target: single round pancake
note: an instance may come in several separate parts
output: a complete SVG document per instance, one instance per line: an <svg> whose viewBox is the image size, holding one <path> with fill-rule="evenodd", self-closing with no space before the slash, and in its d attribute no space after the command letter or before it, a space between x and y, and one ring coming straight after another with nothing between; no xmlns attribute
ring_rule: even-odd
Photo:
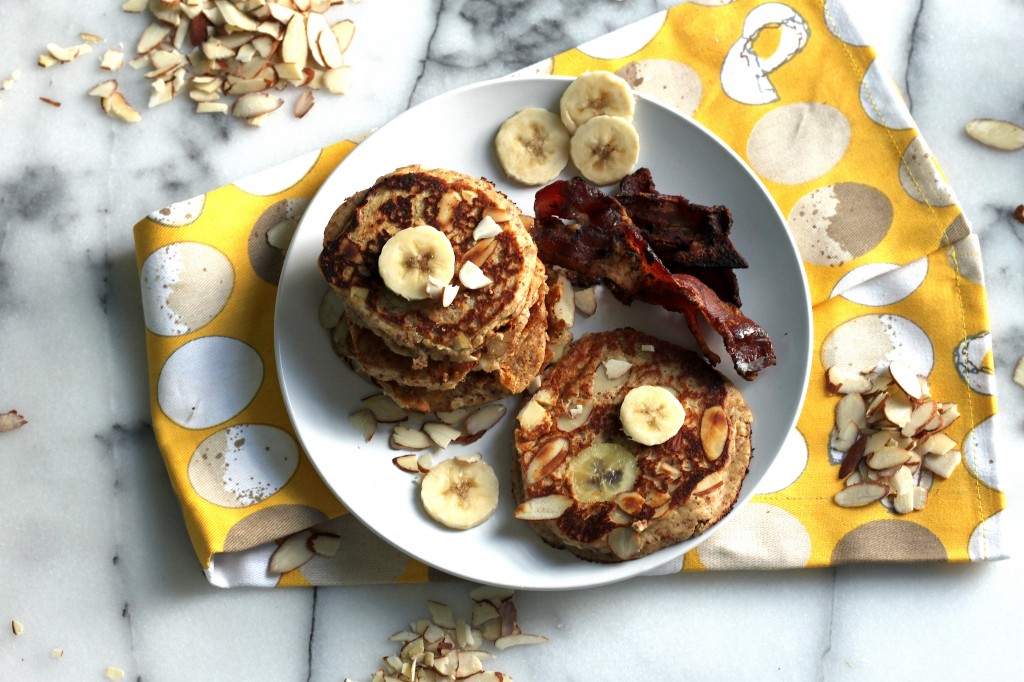
<svg viewBox="0 0 1024 682"><path fill-rule="evenodd" d="M550 368L536 394L521 409L514 438L519 462L513 466L514 492L520 503L550 496L565 496L547 499L569 505L560 515L556 503L550 518L528 521L546 542L593 561L614 562L640 557L699 534L723 517L734 505L751 458L750 434L752 414L737 389L696 354L629 328L586 335L571 345L565 355ZM624 396L633 388L646 385L665 387L677 396L686 411L683 427L665 443L649 447L631 440L623 433L619 413ZM616 444L625 458L636 462L629 467L601 472L610 494L587 495L578 478L589 447L600 444ZM624 375L611 379L605 361L614 359L632 363Z"/></svg>
<svg viewBox="0 0 1024 682"><path fill-rule="evenodd" d="M352 321L378 334L395 352L412 356L419 367L428 358L466 362L478 360L479 351L494 331L513 320L533 303L529 298L538 251L524 224L518 207L488 181L447 170L427 170L412 165L379 178L373 186L348 198L336 211L326 229L319 263L322 274L344 303ZM444 307L432 299L409 301L386 288L378 272L378 259L386 240L402 229L424 224L433 226L445 234L453 246L457 273L472 248L482 248L472 232L487 214L499 214L509 219L498 223L503 231L493 239L493 249L479 267L494 283L474 291L462 286L451 305Z"/></svg>

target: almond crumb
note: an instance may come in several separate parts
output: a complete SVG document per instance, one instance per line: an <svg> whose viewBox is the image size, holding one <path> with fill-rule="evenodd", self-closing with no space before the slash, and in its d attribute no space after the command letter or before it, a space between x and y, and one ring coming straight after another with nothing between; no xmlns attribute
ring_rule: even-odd
<svg viewBox="0 0 1024 682"><path fill-rule="evenodd" d="M12 410L6 413L0 413L0 433L17 429L23 426L27 423L27 420L15 410Z"/></svg>
<svg viewBox="0 0 1024 682"><path fill-rule="evenodd" d="M45 103L58 108L62 105L61 102L45 97L39 97L39 100Z"/></svg>
<svg viewBox="0 0 1024 682"><path fill-rule="evenodd" d="M12 620L11 623L12 631L15 636L19 636L23 634L24 630L24 626L20 621L16 620Z"/></svg>
<svg viewBox="0 0 1024 682"><path fill-rule="evenodd" d="M105 671L105 676L109 679L114 681L123 679L125 676L125 670L112 666L108 666Z"/></svg>
<svg viewBox="0 0 1024 682"><path fill-rule="evenodd" d="M61 659L64 654L63 648L53 648L51 654L51 656L56 659Z"/></svg>

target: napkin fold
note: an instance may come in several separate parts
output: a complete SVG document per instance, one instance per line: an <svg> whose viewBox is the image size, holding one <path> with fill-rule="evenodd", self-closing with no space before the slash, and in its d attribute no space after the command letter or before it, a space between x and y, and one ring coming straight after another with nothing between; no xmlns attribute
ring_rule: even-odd
<svg viewBox="0 0 1024 682"><path fill-rule="evenodd" d="M837 0L732 3L728 0L696 0L659 13L517 73L570 75L600 69L616 72L640 91L703 123L734 149L761 178L788 220L810 283L814 320L814 354L808 395L797 425L752 501L702 546L658 571L795 568L859 562L978 561L1004 558L1000 511L1005 507L994 440L995 391L986 299L978 241L907 109ZM273 330L275 295L287 236L319 185L357 143L342 142L152 213L134 227L144 306L154 429L199 560L212 584L276 586L410 582L444 577L400 553L360 524L328 490L302 451L285 411L275 369ZM948 480L929 480L928 504L920 511L900 516L883 504L844 510L831 501L841 484L829 442L837 398L826 391L825 372L830 365L867 366L898 359L930 378L933 396L958 404L962 417L947 430L961 448L964 462ZM338 554L316 558L281 577L267 572L269 558L282 539L310 527L342 537Z"/></svg>

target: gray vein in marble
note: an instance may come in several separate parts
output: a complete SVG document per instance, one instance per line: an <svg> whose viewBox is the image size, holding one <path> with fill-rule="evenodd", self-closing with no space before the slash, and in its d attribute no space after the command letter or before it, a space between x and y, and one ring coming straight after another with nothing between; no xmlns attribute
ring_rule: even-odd
<svg viewBox="0 0 1024 682"><path fill-rule="evenodd" d="M63 206L68 199L67 180L56 165L38 164L27 166L17 177L0 181L0 215L12 216L23 221L35 221L45 217L50 208Z"/></svg>
<svg viewBox="0 0 1024 682"><path fill-rule="evenodd" d="M913 95L911 87L911 80L913 73L915 48L920 35L921 21L925 6L925 0L919 0L912 24L910 35L909 46L906 61L904 80L904 91L908 110L913 114Z"/></svg>
<svg viewBox="0 0 1024 682"><path fill-rule="evenodd" d="M314 671L314 639L316 634L317 606L319 588L315 586L312 590L312 602L307 650L307 663L306 682L311 682Z"/></svg>

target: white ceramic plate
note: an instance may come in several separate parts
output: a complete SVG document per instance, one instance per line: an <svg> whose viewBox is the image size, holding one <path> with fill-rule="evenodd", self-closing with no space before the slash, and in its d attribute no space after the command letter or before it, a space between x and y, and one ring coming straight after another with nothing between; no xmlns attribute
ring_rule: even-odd
<svg viewBox="0 0 1024 682"><path fill-rule="evenodd" d="M361 521L402 551L442 571L479 582L525 589L569 589L608 583L643 573L678 558L708 537L708 533L637 560L616 564L594 564L544 544L525 522L514 519L509 470L513 463L512 433L518 401L509 399L510 414L473 446L450 448L436 457L479 450L501 478L501 500L495 516L477 528L457 533L440 527L423 513L412 476L391 464L396 452L388 448L388 426L382 425L368 444L346 420L362 398L378 391L351 372L332 351L327 332L318 325L318 307L327 288L316 266L325 226L336 207L348 196L371 185L377 177L407 164L447 168L491 179L531 216L535 190L507 181L492 152L492 139L502 120L521 108L540 106L558 111L558 99L570 79L549 77L491 81L447 93L403 113L362 142L334 171L311 202L290 245L279 286L275 327L278 370L284 398L299 438L325 482ZM712 346L724 359L719 368L738 385L754 413L752 464L733 514L751 495L777 455L799 412L807 384L812 339L808 287L785 221L768 194L742 160L702 126L657 103L638 96L635 124L642 140L639 165L651 168L659 192L682 194L697 203L728 205L734 217L732 240L751 266L738 272L745 313L768 330L779 361L751 383L737 378L717 337ZM604 294L597 316L577 319L575 333L630 325L692 349L697 348L680 316L641 303L626 308Z"/></svg>

